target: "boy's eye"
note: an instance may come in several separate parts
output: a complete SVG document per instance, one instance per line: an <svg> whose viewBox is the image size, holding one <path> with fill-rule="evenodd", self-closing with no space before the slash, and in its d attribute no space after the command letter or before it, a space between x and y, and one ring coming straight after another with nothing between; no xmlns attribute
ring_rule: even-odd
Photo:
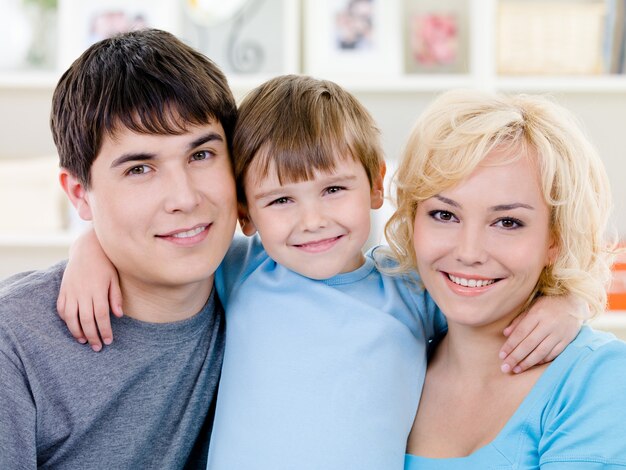
<svg viewBox="0 0 626 470"><path fill-rule="evenodd" d="M325 192L328 194L332 194L337 193L346 189L345 187L339 186L332 186L327 188L326 188Z"/></svg>
<svg viewBox="0 0 626 470"><path fill-rule="evenodd" d="M128 175L140 175L145 174L151 171L152 171L150 167L146 165L138 165L133 167L126 171L127 176Z"/></svg>
<svg viewBox="0 0 626 470"><path fill-rule="evenodd" d="M457 220L454 214L448 211L442 210L433 210L428 213L430 217L431 217L436 220L444 222L450 222L455 221Z"/></svg>
<svg viewBox="0 0 626 470"><path fill-rule="evenodd" d="M289 198L287 197L280 197L270 202L268 205L280 205L285 204L289 202Z"/></svg>
<svg viewBox="0 0 626 470"><path fill-rule="evenodd" d="M525 225L519 219L513 218L502 218L498 220L493 224L495 225L505 229L515 229L523 227Z"/></svg>
<svg viewBox="0 0 626 470"><path fill-rule="evenodd" d="M212 157L213 153L209 151L205 150L201 150L203 151L194 152L191 157L192 162L193 161L199 161L206 160Z"/></svg>

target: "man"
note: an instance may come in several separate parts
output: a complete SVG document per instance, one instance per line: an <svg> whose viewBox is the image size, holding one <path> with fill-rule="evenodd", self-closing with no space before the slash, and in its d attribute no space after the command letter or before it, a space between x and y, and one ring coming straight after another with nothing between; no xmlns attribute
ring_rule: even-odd
<svg viewBox="0 0 626 470"><path fill-rule="evenodd" d="M105 253L118 269L126 316L113 319L117 341L99 354L72 340L66 326L55 311L64 262L43 271L19 274L5 281L0 289L0 468L204 468L213 418L212 413L224 346L224 312L213 288L213 276L232 239L236 218L236 196L229 158L229 147L237 109L224 75L212 62L171 35L158 30L143 30L101 41L84 52L62 77L53 95L51 125L61 164L60 182L82 219L90 220Z"/></svg>

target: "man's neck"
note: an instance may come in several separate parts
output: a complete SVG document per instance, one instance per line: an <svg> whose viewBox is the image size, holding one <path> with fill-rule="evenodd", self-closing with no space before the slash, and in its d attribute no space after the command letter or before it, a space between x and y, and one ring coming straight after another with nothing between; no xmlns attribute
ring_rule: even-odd
<svg viewBox="0 0 626 470"><path fill-rule="evenodd" d="M198 313L205 305L212 291L214 279L212 275L211 278L181 286L147 285L128 278L120 280L124 302L123 307L124 315L142 321L154 323L169 323L187 319Z"/></svg>

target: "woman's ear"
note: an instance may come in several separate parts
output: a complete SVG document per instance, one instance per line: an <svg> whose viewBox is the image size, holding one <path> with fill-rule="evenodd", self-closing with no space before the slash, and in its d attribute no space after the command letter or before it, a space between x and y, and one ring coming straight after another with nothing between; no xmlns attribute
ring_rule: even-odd
<svg viewBox="0 0 626 470"><path fill-rule="evenodd" d="M384 162L381 162L378 173L375 175L373 175L370 198L371 200L371 209L378 209L383 206L384 200L384 180L386 172L386 166Z"/></svg>
<svg viewBox="0 0 626 470"><path fill-rule="evenodd" d="M88 191L83 183L66 169L62 168L59 174L59 181L64 191L72 204L76 209L79 216L84 220L92 220L93 216L88 195Z"/></svg>
<svg viewBox="0 0 626 470"><path fill-rule="evenodd" d="M238 203L238 218L241 229L243 233L247 236L251 236L255 234L257 230L253 222L250 217L246 204L242 203Z"/></svg>
<svg viewBox="0 0 626 470"><path fill-rule="evenodd" d="M560 252L560 247L557 238L555 234L550 234L550 243L547 254L547 258L546 265L551 267L556 261Z"/></svg>

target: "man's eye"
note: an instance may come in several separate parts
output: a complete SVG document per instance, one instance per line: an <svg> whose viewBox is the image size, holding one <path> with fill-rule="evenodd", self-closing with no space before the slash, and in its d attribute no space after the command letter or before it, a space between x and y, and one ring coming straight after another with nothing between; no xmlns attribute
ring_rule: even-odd
<svg viewBox="0 0 626 470"><path fill-rule="evenodd" d="M191 157L191 160L195 161L199 161L206 160L212 157L213 153L209 151L205 150L201 150L203 151L194 152Z"/></svg>
<svg viewBox="0 0 626 470"><path fill-rule="evenodd" d="M141 175L147 173L151 171L150 167L146 165L138 165L133 167L126 171L127 176L128 175Z"/></svg>

